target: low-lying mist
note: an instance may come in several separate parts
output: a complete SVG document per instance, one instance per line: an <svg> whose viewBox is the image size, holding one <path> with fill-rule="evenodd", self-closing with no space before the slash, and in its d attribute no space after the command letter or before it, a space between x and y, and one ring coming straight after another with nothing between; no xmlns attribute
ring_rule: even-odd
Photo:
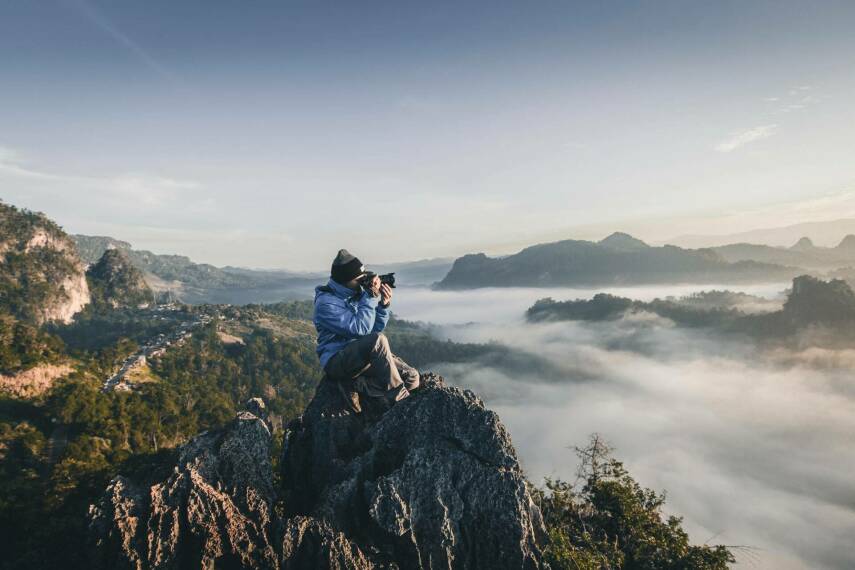
<svg viewBox="0 0 855 570"><path fill-rule="evenodd" d="M742 565L760 568L851 568L855 563L855 454L853 448L855 429L855 351L814 348L798 351L759 349L743 341L676 327L668 320L642 313L610 323L524 323L523 313L537 298L551 296L557 299L588 298L601 290L491 289L461 292L440 292L401 288L396 295L396 312L401 318L439 323L441 334L453 340L469 342L498 341L548 361L555 378L528 370L490 367L488 363L434 365L451 383L473 389L498 413L511 432L526 471L535 483L547 476L573 480L577 459L568 446L584 443L591 432L601 432L617 449L615 454L643 486L667 491L667 509L682 516L694 541L748 546L735 552ZM604 291L643 300L698 291L697 285L653 288L612 288ZM784 283L738 288L750 294L776 298L788 285Z"/></svg>

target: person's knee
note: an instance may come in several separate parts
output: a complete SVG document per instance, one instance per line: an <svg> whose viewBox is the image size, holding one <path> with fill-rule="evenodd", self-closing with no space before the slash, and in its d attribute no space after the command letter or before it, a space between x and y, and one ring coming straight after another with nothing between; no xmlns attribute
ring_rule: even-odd
<svg viewBox="0 0 855 570"><path fill-rule="evenodd" d="M365 351L366 358L370 358L371 355L381 354L390 350L388 340L384 334L380 333L371 333L365 336L361 342L362 347Z"/></svg>
<svg viewBox="0 0 855 570"><path fill-rule="evenodd" d="M388 339L385 334L381 333L371 333L374 337L374 346L380 349L380 348L388 350L389 348L389 343Z"/></svg>

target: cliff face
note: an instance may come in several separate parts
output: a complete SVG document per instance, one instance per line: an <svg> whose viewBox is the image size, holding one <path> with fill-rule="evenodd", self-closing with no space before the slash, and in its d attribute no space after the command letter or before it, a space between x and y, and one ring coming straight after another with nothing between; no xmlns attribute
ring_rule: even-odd
<svg viewBox="0 0 855 570"><path fill-rule="evenodd" d="M70 322L75 314L90 302L90 295L83 264L77 255L73 241L54 223L42 215L22 210L0 203L0 294L1 308L18 318L39 324L49 321Z"/></svg>
<svg viewBox="0 0 855 570"><path fill-rule="evenodd" d="M258 400L223 431L202 434L181 449L177 466L165 480L141 482L122 477L114 479L98 504L90 507L93 565L98 568L527 568L541 568L539 540L544 534L540 513L534 505L508 435L498 418L471 392L445 387L440 377L426 375L425 387L378 418L348 413L335 390L323 382L303 416L288 427L281 463L281 484L275 487L269 456L271 436Z"/></svg>

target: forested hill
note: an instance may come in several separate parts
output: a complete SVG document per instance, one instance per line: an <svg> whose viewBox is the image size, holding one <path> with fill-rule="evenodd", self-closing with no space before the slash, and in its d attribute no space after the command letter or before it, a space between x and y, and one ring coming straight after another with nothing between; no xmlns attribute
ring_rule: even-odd
<svg viewBox="0 0 855 570"><path fill-rule="evenodd" d="M692 250L671 246L653 247L626 234L616 233L598 242L570 240L532 246L507 257L492 258L482 254L470 254L457 259L448 274L436 287L443 289L462 289L484 287L528 286L539 287L572 286L590 286L613 284L698 283L753 282L790 279L799 273L798 269L773 264L751 261L729 262L713 251L708 249Z"/></svg>
<svg viewBox="0 0 855 570"><path fill-rule="evenodd" d="M698 294L677 299L657 299L647 302L601 293L590 299L559 301L548 298L539 300L526 311L527 319L532 322L551 322L568 320L595 321L617 320L633 313L652 313L670 320L680 326L706 329L718 333L744 335L765 343L795 342L826 347L848 347L855 339L855 293L845 281L837 279L826 281L805 275L794 279L785 303L776 310L769 310L770 302L739 293L716 291Z"/></svg>
<svg viewBox="0 0 855 570"><path fill-rule="evenodd" d="M99 261L87 270L87 274L93 303L103 305L107 305L113 308L145 306L149 305L155 301L153 292L146 282L142 273L132 264L124 250L116 249L107 249Z"/></svg>

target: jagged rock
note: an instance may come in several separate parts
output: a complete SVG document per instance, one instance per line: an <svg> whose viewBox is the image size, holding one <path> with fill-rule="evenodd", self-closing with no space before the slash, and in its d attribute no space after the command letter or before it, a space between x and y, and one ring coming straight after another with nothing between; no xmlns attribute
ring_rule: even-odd
<svg viewBox="0 0 855 570"><path fill-rule="evenodd" d="M423 375L423 388L393 407L375 423L360 415L345 414L340 395L323 382L302 418L288 426L281 465L286 510L295 515L310 515L328 522L374 556L376 560L406 568L540 568L538 540L544 531L539 511L533 503L507 431L497 418L471 391L445 387L441 378L433 375Z"/></svg>
<svg viewBox="0 0 855 570"><path fill-rule="evenodd" d="M321 568L333 570L369 570L375 567L359 548L342 533L335 530L327 523L308 517L297 516L288 520L284 528L282 546L282 570L311 570Z"/></svg>
<svg viewBox="0 0 855 570"><path fill-rule="evenodd" d="M275 494L269 457L271 434L266 424L250 412L241 412L233 423L224 430L202 433L181 449L177 466L166 481L147 486L121 476L114 479L99 503L90 507L90 534L94 543L93 565L97 568L278 568L278 558L272 537Z"/></svg>
<svg viewBox="0 0 855 570"><path fill-rule="evenodd" d="M497 417L470 391L446 387L440 377L428 373L422 377L422 388L380 416L350 414L339 392L323 381L303 416L288 426L282 459L282 492L278 503L269 456L271 436L261 399L247 401L248 409L223 430L202 433L182 448L171 474L114 478L99 502L90 508L90 534L93 544L93 568L143 569L150 568L191 569L201 568L282 569L541 568L539 541L544 532L540 514L533 502L508 434Z"/></svg>

